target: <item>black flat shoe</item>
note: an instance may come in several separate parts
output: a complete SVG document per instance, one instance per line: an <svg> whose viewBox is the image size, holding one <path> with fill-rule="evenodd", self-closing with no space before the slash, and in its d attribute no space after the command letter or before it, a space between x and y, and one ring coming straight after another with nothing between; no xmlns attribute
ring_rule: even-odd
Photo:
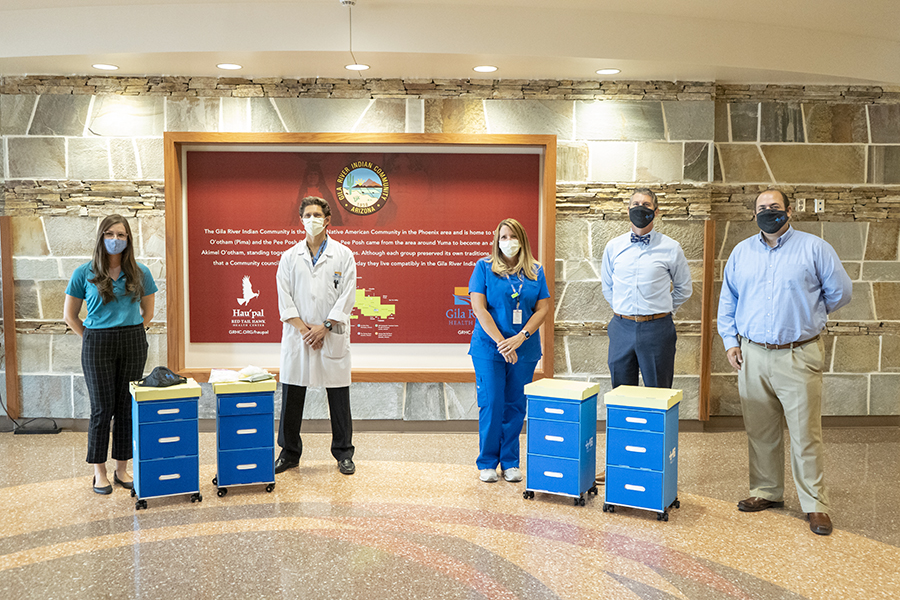
<svg viewBox="0 0 900 600"><path fill-rule="evenodd" d="M108 485L103 487L99 487L95 485L96 483L96 477L95 475L92 481L93 491L98 494L107 495L111 494L113 490L112 485Z"/></svg>
<svg viewBox="0 0 900 600"><path fill-rule="evenodd" d="M355 466L352 460L350 458L341 460L338 465L340 473L347 475L351 475L355 473Z"/></svg>
<svg viewBox="0 0 900 600"><path fill-rule="evenodd" d="M133 489L133 482L127 482L123 481L118 478L117 472L114 471L114 477L113 479L115 484L117 484L126 489Z"/></svg>

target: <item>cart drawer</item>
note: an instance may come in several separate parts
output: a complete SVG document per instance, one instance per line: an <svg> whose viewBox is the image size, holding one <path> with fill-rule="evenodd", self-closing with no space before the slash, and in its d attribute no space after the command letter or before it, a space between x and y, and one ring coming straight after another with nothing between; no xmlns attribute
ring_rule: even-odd
<svg viewBox="0 0 900 600"><path fill-rule="evenodd" d="M580 428L578 423L556 422L547 421L540 419L529 420L527 432L527 448L529 455L534 454L577 459L580 455L581 446L579 440Z"/></svg>
<svg viewBox="0 0 900 600"><path fill-rule="evenodd" d="M663 450L664 438L663 433L607 428L607 464L662 471L664 464L665 454Z"/></svg>
<svg viewBox="0 0 900 600"><path fill-rule="evenodd" d="M623 467L608 467L606 472L605 501L611 504L616 504L656 511L662 511L666 508L663 504L663 473L659 472L634 469Z"/></svg>
<svg viewBox="0 0 900 600"><path fill-rule="evenodd" d="M234 450L222 451L218 453L217 476L217 487L226 487L230 485L238 485L254 483L267 483L274 482L274 465L275 455L274 450L271 446L267 448L258 448L250 450Z"/></svg>
<svg viewBox="0 0 900 600"><path fill-rule="evenodd" d="M165 421L197 419L198 415L197 401L196 398L185 400L151 401L136 402L138 413L137 417L140 423L160 422Z"/></svg>
<svg viewBox="0 0 900 600"><path fill-rule="evenodd" d="M572 496L579 496L584 490L579 489L579 460L535 455L529 453L527 458L526 481L526 487L530 490L547 492Z"/></svg>
<svg viewBox="0 0 900 600"><path fill-rule="evenodd" d="M268 393L221 394L217 396L218 415L223 416L243 415L252 414L273 414L274 398L274 393Z"/></svg>
<svg viewBox="0 0 900 600"><path fill-rule="evenodd" d="M528 399L527 414L529 420L534 419L542 419L555 421L578 422L580 417L581 402L564 402L559 400L530 397Z"/></svg>
<svg viewBox="0 0 900 600"><path fill-rule="evenodd" d="M198 420L181 421L141 424L139 428L139 457L141 461L163 458L197 455L198 451Z"/></svg>
<svg viewBox="0 0 900 600"><path fill-rule="evenodd" d="M274 422L272 413L265 414L223 417L218 418L218 429L217 434L219 450L230 450L246 448L272 447L274 442Z"/></svg>
<svg viewBox="0 0 900 600"><path fill-rule="evenodd" d="M607 427L661 432L664 431L665 421L665 412L659 411L647 411L630 408L616 408L611 406L607 406L608 411L607 416Z"/></svg>
<svg viewBox="0 0 900 600"><path fill-rule="evenodd" d="M197 455L186 457L141 461L140 468L136 469L135 490L139 498L144 498L198 492L199 488L199 461Z"/></svg>

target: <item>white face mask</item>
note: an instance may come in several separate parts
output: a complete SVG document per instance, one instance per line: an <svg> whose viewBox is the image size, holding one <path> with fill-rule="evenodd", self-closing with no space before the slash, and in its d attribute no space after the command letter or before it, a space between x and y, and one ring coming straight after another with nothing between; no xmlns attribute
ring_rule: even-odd
<svg viewBox="0 0 900 600"><path fill-rule="evenodd" d="M520 242L516 239L508 239L506 240L502 240L499 242L499 246L504 255L509 258L513 258L518 252L520 248Z"/></svg>
<svg viewBox="0 0 900 600"><path fill-rule="evenodd" d="M324 222L324 218L316 217L307 217L302 220L306 233L314 237L318 236L325 228Z"/></svg>

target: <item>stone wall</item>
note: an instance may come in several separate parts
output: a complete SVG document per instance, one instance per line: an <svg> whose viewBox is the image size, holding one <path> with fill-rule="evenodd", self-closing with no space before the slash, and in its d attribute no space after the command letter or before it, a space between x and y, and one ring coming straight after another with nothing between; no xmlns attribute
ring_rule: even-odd
<svg viewBox="0 0 900 600"><path fill-rule="evenodd" d="M87 404L78 358L79 340L61 322L63 288L74 266L89 258L82 241L91 238L99 218L114 211L129 216L139 234L141 259L151 266L162 290L151 334L151 366L165 362L164 211L162 144L163 131L512 133L557 135L556 377L597 380L608 390L606 325L611 313L600 289L599 264L606 241L629 228L623 202L636 182L660 190L663 218L658 228L681 242L692 268L695 295L677 314L676 385L685 389L682 419L698 416L700 305L704 219L717 220L717 275L735 242L753 233L752 200L757 191L775 183L807 205L796 217L798 228L821 235L835 246L854 281L854 302L829 321L826 413L844 415L900 415L900 399L888 392L900 385L900 264L897 253L900 213L900 154L892 144L900 140L900 88L845 86L736 86L711 83L469 80L334 80L314 79L18 77L0 79L0 189L4 214L13 216L17 324L25 416L85 417ZM360 419L452 420L476 418L474 384L354 383L353 414ZM728 371L719 337L714 338L712 415L739 414L734 375ZM312 418L327 417L324 394L312 393L307 411ZM212 416L212 400L207 390L201 404L202 416ZM812 213L815 198L825 199L825 211Z"/></svg>

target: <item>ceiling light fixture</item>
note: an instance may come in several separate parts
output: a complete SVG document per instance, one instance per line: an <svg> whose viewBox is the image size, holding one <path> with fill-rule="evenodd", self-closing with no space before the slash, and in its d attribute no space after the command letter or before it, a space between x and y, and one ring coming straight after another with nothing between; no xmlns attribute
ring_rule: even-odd
<svg viewBox="0 0 900 600"><path fill-rule="evenodd" d="M477 66L472 69L475 71L481 73L489 73L497 71L499 67L488 65L484 65L482 66Z"/></svg>
<svg viewBox="0 0 900 600"><path fill-rule="evenodd" d="M217 68L225 70L237 70L242 69L242 65L231 63L221 63L217 64Z"/></svg>
<svg viewBox="0 0 900 600"><path fill-rule="evenodd" d="M109 64L100 63L92 64L92 67L99 70L113 71L119 69L119 67L115 65Z"/></svg>
<svg viewBox="0 0 900 600"><path fill-rule="evenodd" d="M360 63L356 59L352 49L352 7L356 4L355 0L339 0L342 6L348 6L349 14L349 50L353 63L351 64L345 65L345 69L353 71L361 71L368 70L370 66Z"/></svg>
<svg viewBox="0 0 900 600"><path fill-rule="evenodd" d="M600 69L596 71L596 74L601 75L614 75L620 73L621 71L620 69L612 68L603 68L605 69Z"/></svg>

